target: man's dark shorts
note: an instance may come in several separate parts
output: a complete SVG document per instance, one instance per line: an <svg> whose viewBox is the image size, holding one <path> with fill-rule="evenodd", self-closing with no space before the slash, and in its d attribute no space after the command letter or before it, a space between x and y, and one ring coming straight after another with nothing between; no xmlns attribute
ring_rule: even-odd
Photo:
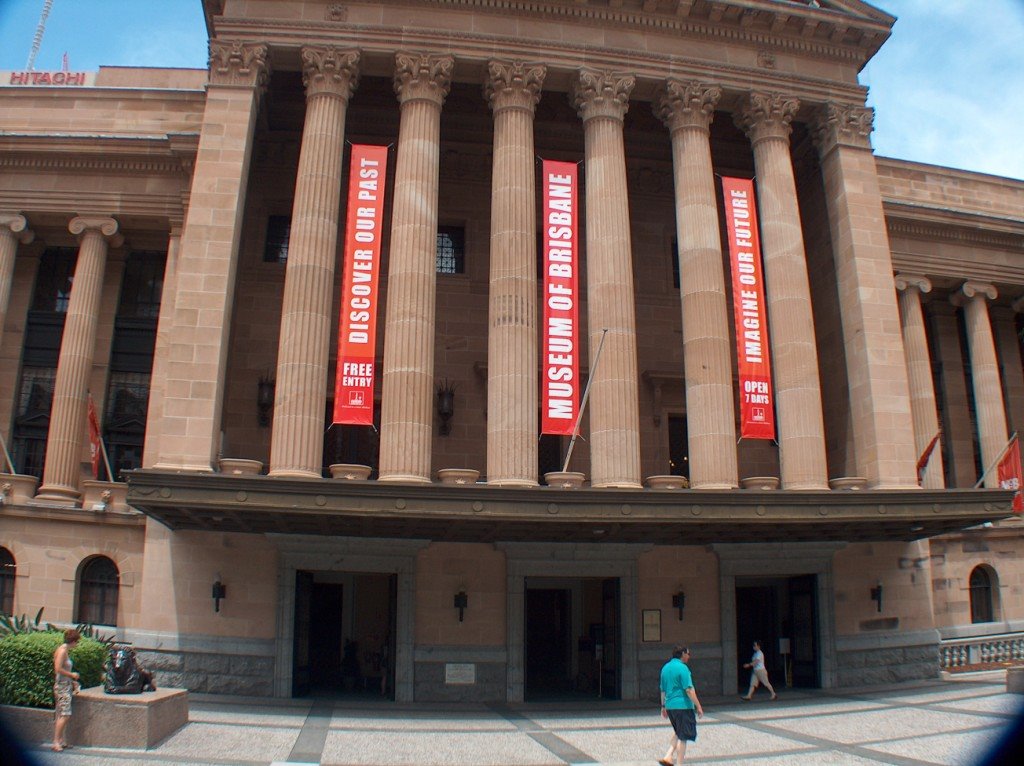
<svg viewBox="0 0 1024 766"><path fill-rule="evenodd" d="M676 735L680 740L689 741L695 741L697 735L695 711L692 709L668 709L667 713Z"/></svg>

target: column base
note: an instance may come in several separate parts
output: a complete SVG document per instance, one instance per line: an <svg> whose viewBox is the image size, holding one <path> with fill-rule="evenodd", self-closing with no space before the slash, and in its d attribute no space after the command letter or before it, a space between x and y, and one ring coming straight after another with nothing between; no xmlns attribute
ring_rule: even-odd
<svg viewBox="0 0 1024 766"><path fill-rule="evenodd" d="M43 485L38 491L35 496L30 502L30 504L51 504L69 506L77 506L82 496L80 492L75 488L63 485Z"/></svg>
<svg viewBox="0 0 1024 766"><path fill-rule="evenodd" d="M393 473L395 474L380 474L377 480L378 482L393 483L418 484L429 484L433 483L430 477L425 477L420 475Z"/></svg>
<svg viewBox="0 0 1024 766"><path fill-rule="evenodd" d="M534 488L539 486L539 484L536 480L532 481L524 479L497 479L493 480L489 480L485 483L489 486L502 487L511 487Z"/></svg>

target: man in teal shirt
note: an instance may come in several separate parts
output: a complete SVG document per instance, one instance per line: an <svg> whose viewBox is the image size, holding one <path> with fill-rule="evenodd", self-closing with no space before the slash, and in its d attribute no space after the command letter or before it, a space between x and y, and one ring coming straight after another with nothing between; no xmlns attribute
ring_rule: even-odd
<svg viewBox="0 0 1024 766"><path fill-rule="evenodd" d="M675 766L676 760L681 764L685 756L686 742L696 740L696 717L703 717L703 710L693 686L691 673L686 663L690 657L689 649L677 644L672 650L672 658L662 668L660 681L661 699L661 715L672 723L674 733L667 754L658 761L663 766Z"/></svg>

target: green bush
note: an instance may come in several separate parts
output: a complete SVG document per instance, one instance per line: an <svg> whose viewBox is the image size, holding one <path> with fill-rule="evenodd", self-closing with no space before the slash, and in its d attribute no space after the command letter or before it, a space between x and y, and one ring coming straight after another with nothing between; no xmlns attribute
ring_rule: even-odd
<svg viewBox="0 0 1024 766"><path fill-rule="evenodd" d="M53 654L63 641L63 634L59 632L29 632L9 635L0 640L0 703L28 707L53 708L54 704L52 687L54 683ZM80 673L80 684L84 688L99 685L102 681L103 666L108 649L101 643L84 636L70 654L75 670Z"/></svg>

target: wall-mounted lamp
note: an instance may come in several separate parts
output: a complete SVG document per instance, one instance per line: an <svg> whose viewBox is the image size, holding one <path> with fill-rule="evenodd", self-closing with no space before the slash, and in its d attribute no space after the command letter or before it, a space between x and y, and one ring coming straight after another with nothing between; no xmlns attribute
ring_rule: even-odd
<svg viewBox="0 0 1024 766"><path fill-rule="evenodd" d="M258 416L258 424L262 427L270 426L270 413L274 405L275 393L275 381L264 375L259 378L257 386L257 397L256 401Z"/></svg>
<svg viewBox="0 0 1024 766"><path fill-rule="evenodd" d="M451 430L449 422L454 414L455 386L445 380L437 385L437 413L441 421L439 432L440 435L445 436L449 435Z"/></svg>
<svg viewBox="0 0 1024 766"><path fill-rule="evenodd" d="M464 611L468 606L468 597L465 591L460 591L454 595L454 608L459 609L459 623L463 622L464 616Z"/></svg>
<svg viewBox="0 0 1024 766"><path fill-rule="evenodd" d="M683 617L685 604L685 593L681 591L672 596L672 607L678 609L679 621L683 621Z"/></svg>
<svg viewBox="0 0 1024 766"><path fill-rule="evenodd" d="M226 598L226 586L221 582L219 573L212 587L212 597L214 601L215 608L215 612L219 612L220 601Z"/></svg>
<svg viewBox="0 0 1024 766"><path fill-rule="evenodd" d="M880 581L876 587L870 588L870 598L877 603L877 612L881 613L882 609L883 587Z"/></svg>

